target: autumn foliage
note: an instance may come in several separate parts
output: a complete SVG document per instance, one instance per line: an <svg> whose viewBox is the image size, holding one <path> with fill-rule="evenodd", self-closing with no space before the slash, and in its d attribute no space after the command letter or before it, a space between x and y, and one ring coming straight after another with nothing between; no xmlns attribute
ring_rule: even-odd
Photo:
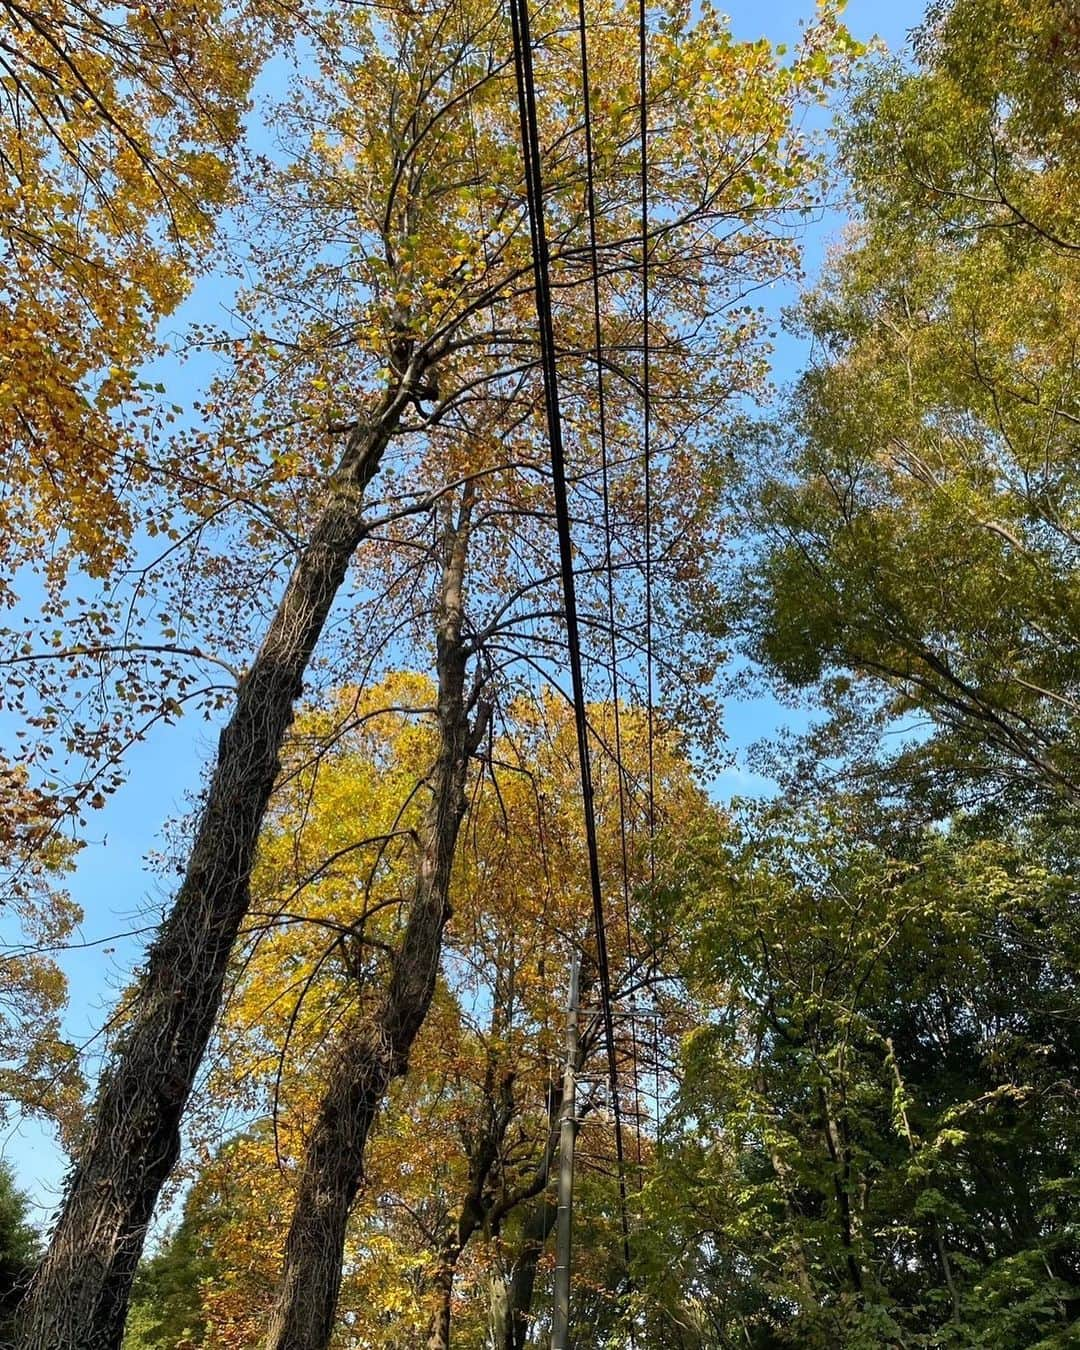
<svg viewBox="0 0 1080 1350"><path fill-rule="evenodd" d="M3 1188L4 1330L21 1350L529 1350L552 1338L559 1139L575 1136L571 1342L601 1350L900 1346L1064 1350L1077 1336L1077 802L1080 792L1077 137L1079 26L1068 0L933 0L902 58L854 41L832 0L818 5L790 47L741 39L709 3L543 0L530 7L529 63L507 9L478 0L286 6L276 0L0 4L0 586L1 1086L8 1114L51 1122L71 1165L41 1252L28 1240L17 1190ZM80 850L119 828L149 740L168 779L198 724L206 773L157 848L160 909L120 942L133 970L100 1034L79 1052L64 1017L68 955L106 930L79 869ZM566 487L585 699L572 694L555 491ZM771 288L801 280L803 242L838 208L849 224L782 321ZM536 98L542 202L528 200L519 99ZM779 321L808 343L797 379L776 390L773 343ZM736 764L724 740L762 710L778 727ZM536 277L530 206L543 209L551 315ZM581 959L580 1039L564 1041L571 964ZM540 326L551 317L559 407L541 367ZM142 884L120 877L110 909L136 914ZM565 483L548 439L556 412L566 453ZM585 821L595 824L598 895L593 894Z"/></svg>

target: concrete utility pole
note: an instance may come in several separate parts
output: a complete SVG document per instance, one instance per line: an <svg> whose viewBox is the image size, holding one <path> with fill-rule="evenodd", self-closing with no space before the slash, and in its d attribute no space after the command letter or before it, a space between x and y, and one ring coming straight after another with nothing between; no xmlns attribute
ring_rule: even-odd
<svg viewBox="0 0 1080 1350"><path fill-rule="evenodd" d="M576 951L572 959L566 1037L566 1059L564 1072L557 1200L556 1257L551 1350L567 1350L569 1343L569 1327L574 1153L578 1123L576 1115L576 1067L578 1055L578 1035L580 958Z"/></svg>

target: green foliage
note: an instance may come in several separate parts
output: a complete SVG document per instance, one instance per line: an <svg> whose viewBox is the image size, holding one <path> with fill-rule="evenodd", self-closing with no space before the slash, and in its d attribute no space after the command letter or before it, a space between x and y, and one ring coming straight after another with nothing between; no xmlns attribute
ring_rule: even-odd
<svg viewBox="0 0 1080 1350"><path fill-rule="evenodd" d="M239 1150L243 1150L246 1135L226 1145L217 1158L210 1160L188 1191L179 1223L165 1235L154 1254L144 1258L135 1276L123 1350L193 1350L206 1344L206 1321L202 1296L202 1286L220 1274L223 1262L228 1259L227 1229L239 1206L226 1178Z"/></svg>
<svg viewBox="0 0 1080 1350"><path fill-rule="evenodd" d="M1080 1292L1080 1252L1075 1233L1075 1176L1080 1144L1072 1082L1079 1049L1075 876L1051 873L1035 838L982 838L961 821L918 837L889 828L850 800L836 799L807 814L781 802L751 813L713 890L688 901L683 922L697 934L689 977L718 1010L685 1044L679 1122L649 1194L657 1230L650 1274L661 1303L690 1302L723 1336L681 1343L821 1346L1066 1344ZM672 1250L683 1253L682 1269L663 1257Z"/></svg>
<svg viewBox="0 0 1080 1350"><path fill-rule="evenodd" d="M124 1350L187 1350L203 1343L204 1325L199 1294L200 1283L215 1267L196 1217L186 1212L182 1222L156 1253L141 1264L135 1280L124 1342Z"/></svg>
<svg viewBox="0 0 1080 1350"><path fill-rule="evenodd" d="M39 1237L27 1219L27 1199L17 1188L9 1165L0 1163L0 1344L6 1343L13 1315L21 1293L37 1259L39 1252Z"/></svg>
<svg viewBox="0 0 1080 1350"><path fill-rule="evenodd" d="M702 1345L1065 1347L1080 1334L1080 1254L1076 1226L1078 1012L1077 798L1080 793L1080 535L1078 301L1076 92L1080 35L1071 6L1051 1L957 0L933 6L915 40L915 68L883 63L856 98L841 142L860 219L797 316L816 357L794 391L787 430L741 479L742 504L756 532L733 611L748 650L778 682L809 691L829 717L802 740L783 745L783 798L748 812L713 885L685 897L689 976L715 999L716 1014L685 1044L679 1127L652 1187L672 1247L688 1252L697 1302L715 1329ZM663 1299L666 1274L656 1257L649 1272Z"/></svg>
<svg viewBox="0 0 1080 1350"><path fill-rule="evenodd" d="M816 685L841 719L857 695L873 689L887 720L928 713L935 733L907 752L942 784L951 774L983 797L1039 786L1046 800L1075 800L1080 788L1080 486L1078 446L1079 242L1067 236L1077 214L1078 151L1074 114L1080 37L1070 6L1050 0L1024 7L1009 0L960 0L933 9L915 44L920 63L913 73L888 64L868 80L842 141L862 221L798 316L818 356L795 390L787 437L747 488L748 508L763 542L743 589L747 647L776 674L796 686Z"/></svg>
<svg viewBox="0 0 1080 1350"><path fill-rule="evenodd" d="M642 811L646 730L630 706L622 715L625 783L596 755L602 873L628 868L626 936L613 924L610 947L618 973L651 967L657 1013L651 1048L618 1034L620 1062L653 1054L659 1123L630 1105L632 1279L624 1267L612 1130L594 1055L581 1079L573 1317L581 1345L672 1350L938 1348L1057 1350L1080 1343L1078 799L1080 795L1080 196L1080 27L1071 0L935 2L915 40L915 68L882 62L854 99L841 143L859 219L797 317L816 352L767 455L754 429L733 472L753 537L730 613L715 605L692 630L687 650L741 623L746 652L827 710L828 721L785 751L782 793L722 820L658 736L647 760L659 797L658 865L616 828L627 797ZM450 1291L456 1345L489 1345L497 1281L550 1232L545 1200L567 937L588 931L573 745L563 715L520 701L472 797L440 987L404 1079L384 1105L348 1243L338 1336L342 1344L415 1345L440 1294ZM254 876L253 943L241 956L198 1124L208 1139L230 1113L278 1117L204 1161L175 1230L139 1270L126 1350L244 1350L263 1335L300 1153L327 1071L321 1056L345 998L375 1000L401 925L430 738L428 685L400 674L378 689L379 715L352 689L301 719ZM478 66L470 102L453 93L428 125L449 168L410 186L390 248L386 230L401 170L393 115L405 55L483 46L488 14L462 10L472 36L454 34L437 8L342 20L363 59L331 63L283 117L311 151L274 180L316 239L330 208L347 220L355 277L339 281L353 341L307 314L326 259L261 256L252 314L274 287L307 343L241 350L236 387L214 418L283 415L282 484L307 462L311 427L350 414L359 389L378 389L401 350L445 325L462 340L432 397L505 378L502 334L532 322L519 282L529 242L499 223L519 194L517 141L499 65ZM666 240L653 256L670 333L656 348L658 427L693 450L719 422L682 436L721 373L733 391L758 388L757 317L726 329L732 243L713 221L738 221L743 274L764 281L790 258L790 243L755 224L805 199L817 165L788 123L792 99L827 89L850 46L832 11L796 65L753 80L761 50L734 46L708 6L681 39L685 8L670 5L658 56L652 163L657 199L677 215L711 175L726 184L685 258ZM603 248L638 227L638 180L622 173L637 48L616 4L596 53ZM457 443L445 427L398 468L473 470L534 440L491 419ZM549 192L558 277L579 277L580 185L571 174ZM36 1245L9 1177L0 1173L4 1290L15 1289ZM713 537L696 457L687 455L658 499ZM518 577L510 535L499 534L474 590L499 609ZM675 569L671 615L713 603L712 573ZM542 79L572 87L577 47L551 42ZM570 351L592 327L566 284L558 318ZM705 362L673 339L691 319L717 330ZM626 347L623 296L614 288L604 307L605 340ZM590 423L593 381L567 379L567 398ZM578 136L576 104L551 101L566 146ZM537 1285L532 1341L543 1340L547 1248ZM880 737L914 722L919 730L890 754ZM622 440L635 431L634 409L610 414ZM539 389L530 375L514 397L524 409ZM594 704L597 743L614 739ZM455 165L482 156L463 185ZM411 524L393 546L412 556Z"/></svg>

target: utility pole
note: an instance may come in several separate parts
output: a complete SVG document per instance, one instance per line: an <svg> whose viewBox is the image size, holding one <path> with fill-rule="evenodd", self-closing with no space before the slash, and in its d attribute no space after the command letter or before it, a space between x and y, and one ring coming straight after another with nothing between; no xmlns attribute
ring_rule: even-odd
<svg viewBox="0 0 1080 1350"><path fill-rule="evenodd" d="M569 1350L569 1330L574 1152L578 1124L576 1113L576 1076L577 1072L580 962L579 954L575 952L572 958L566 1036L566 1059L564 1071L557 1199L556 1255L551 1350Z"/></svg>

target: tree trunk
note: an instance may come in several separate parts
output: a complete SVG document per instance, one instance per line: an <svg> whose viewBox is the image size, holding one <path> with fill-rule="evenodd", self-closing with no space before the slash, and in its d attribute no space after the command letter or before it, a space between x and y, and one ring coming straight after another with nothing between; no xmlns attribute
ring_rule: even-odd
<svg viewBox="0 0 1080 1350"><path fill-rule="evenodd" d="M485 1076L484 1105L486 1117L469 1150L469 1181L460 1208L454 1234L444 1244L433 1283L436 1294L436 1305L428 1326L426 1350L449 1350L451 1333L453 1284L461 1254L486 1217L486 1190L493 1170L497 1165L506 1130L514 1112L513 1073L503 1073L496 1093L495 1063L489 1058ZM493 1032L497 1032L501 1019L500 1009L493 1009Z"/></svg>
<svg viewBox="0 0 1080 1350"><path fill-rule="evenodd" d="M863 1275L855 1244L855 1232L850 1199L850 1152L843 1141L840 1127L833 1114L827 1093L820 1087L819 1091L822 1113L822 1124L825 1140L832 1164L832 1178L842 1241L845 1251L846 1263L853 1291L861 1295L863 1291Z"/></svg>
<svg viewBox="0 0 1080 1350"><path fill-rule="evenodd" d="M378 1107L392 1080L406 1072L408 1055L430 1005L440 959L442 935L449 913L449 884L458 834L466 808L465 788L470 758L486 727L483 710L470 729L465 688L466 652L461 638L463 581L472 493L466 488L456 528L449 527L437 619L438 723L439 747L432 778L432 793L405 932L394 958L388 987L377 1016L355 1019L339 1040L327 1087L307 1150L284 1253L283 1270L265 1344L267 1350L324 1350L333 1329L349 1212L361 1180L367 1138Z"/></svg>
<svg viewBox="0 0 1080 1350"><path fill-rule="evenodd" d="M489 1336L488 1345L495 1350L503 1350L511 1344L509 1293L509 1286L505 1275L500 1265L496 1262L489 1273Z"/></svg>
<svg viewBox="0 0 1080 1350"><path fill-rule="evenodd" d="M492 1281L491 1319L493 1334L493 1350L526 1350L537 1270L547 1238L554 1230L558 1208L546 1194L538 1197L523 1221L521 1244L509 1280L502 1278Z"/></svg>
<svg viewBox="0 0 1080 1350"><path fill-rule="evenodd" d="M426 1346L428 1350L449 1350L452 1313L452 1299L454 1278L456 1273L456 1262L458 1253L456 1250L447 1254L436 1275L434 1281L437 1297L437 1303L429 1324Z"/></svg>
<svg viewBox="0 0 1080 1350"><path fill-rule="evenodd" d="M216 765L183 882L170 913L150 951L147 966L110 1065L102 1075L96 1104L46 1253L22 1305L16 1343L20 1350L116 1350L120 1346L132 1279L157 1197L178 1156L180 1119L220 1006L229 955L249 904L249 880L255 848L303 675L363 532L362 495L400 418L410 384L386 395L371 422L353 433L331 483L327 503L300 557L253 665L239 686L234 711L220 738Z"/></svg>

